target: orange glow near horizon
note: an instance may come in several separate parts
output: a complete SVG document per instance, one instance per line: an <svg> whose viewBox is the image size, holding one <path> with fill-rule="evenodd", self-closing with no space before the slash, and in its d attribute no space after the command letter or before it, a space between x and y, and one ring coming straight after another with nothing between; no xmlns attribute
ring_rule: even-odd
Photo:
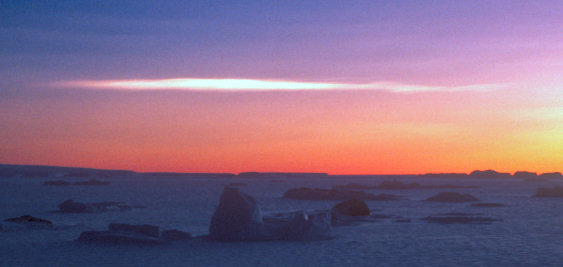
<svg viewBox="0 0 563 267"><path fill-rule="evenodd" d="M84 95L61 95L57 98L1 101L0 109L19 111L5 114L0 120L3 125L12 125L9 130L1 132L0 163L39 164L134 170L139 171L215 172L273 171L286 172L327 172L331 174L412 174L432 172L469 172L475 169L492 169L505 172L524 170L539 172L563 171L563 143L559 137L563 135L563 114L558 106L541 106L531 97L524 106L520 95L509 96L506 90L485 91L399 93L371 91L223 93L201 92L107 92L91 91ZM504 102L496 102L503 95Z"/></svg>
<svg viewBox="0 0 563 267"><path fill-rule="evenodd" d="M563 172L563 21L561 1L538 1L387 1L332 2L286 1L241 3L237 1L120 1L118 5L86 1L72 6L44 1L11 1L2 7L2 48L0 56L0 163L49 165L173 172L327 172L331 174L415 174L431 172L470 172L476 169L492 169L503 172Z"/></svg>

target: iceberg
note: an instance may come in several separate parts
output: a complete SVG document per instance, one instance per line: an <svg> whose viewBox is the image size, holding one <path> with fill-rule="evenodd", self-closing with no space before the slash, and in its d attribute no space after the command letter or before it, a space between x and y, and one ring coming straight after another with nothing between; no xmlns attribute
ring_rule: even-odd
<svg viewBox="0 0 563 267"><path fill-rule="evenodd" d="M225 241L241 241L262 239L261 234L263 224L261 211L257 204L256 200L251 196L244 193L237 188L233 187L225 187L220 199L220 202L212 218L209 230L209 237L214 240Z"/></svg>
<svg viewBox="0 0 563 267"><path fill-rule="evenodd" d="M283 213L273 216L269 216L263 217L256 200L251 196L242 192L239 188L229 187L225 187L220 199L220 202L212 218L209 233L209 239L219 241L258 241L281 240L293 241L302 240L318 240L330 238L331 227L330 222L330 214L327 212L308 212L302 211Z"/></svg>

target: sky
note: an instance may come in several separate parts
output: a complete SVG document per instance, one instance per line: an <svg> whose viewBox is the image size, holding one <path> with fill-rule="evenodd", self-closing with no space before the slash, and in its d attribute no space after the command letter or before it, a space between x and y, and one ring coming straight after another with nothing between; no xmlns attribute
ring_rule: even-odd
<svg viewBox="0 0 563 267"><path fill-rule="evenodd" d="M0 3L0 163L72 166L150 171L203 172L277 171L284 172L327 172L333 174L414 174L432 172L469 172L476 169L493 169L506 172L525 170L543 172L563 171L563 5L560 1L330 1L6 1Z"/></svg>

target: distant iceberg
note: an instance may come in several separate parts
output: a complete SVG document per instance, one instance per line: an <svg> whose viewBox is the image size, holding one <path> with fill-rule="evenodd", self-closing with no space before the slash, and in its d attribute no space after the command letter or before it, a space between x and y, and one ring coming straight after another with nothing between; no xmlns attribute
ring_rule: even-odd
<svg viewBox="0 0 563 267"><path fill-rule="evenodd" d="M157 226L145 224L138 225L115 223L109 225L107 231L88 231L82 232L77 241L93 243L116 244L128 244L153 245L167 243L173 241L183 241L193 239L190 233L177 230L166 230L161 233L159 227Z"/></svg>
<svg viewBox="0 0 563 267"><path fill-rule="evenodd" d="M533 196L536 197L550 197L563 198L563 187L559 186L556 186L552 188L538 188L536 194Z"/></svg>

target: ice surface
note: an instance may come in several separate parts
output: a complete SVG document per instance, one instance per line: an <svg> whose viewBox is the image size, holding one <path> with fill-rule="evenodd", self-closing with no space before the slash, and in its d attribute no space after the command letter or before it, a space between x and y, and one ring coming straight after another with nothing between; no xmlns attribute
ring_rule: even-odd
<svg viewBox="0 0 563 267"><path fill-rule="evenodd" d="M110 223L145 224L158 226L162 229L177 229L197 236L208 234L210 221L217 206L225 184L232 182L229 178L196 177L190 179L166 176L130 176L113 178L93 177L111 181L110 185L97 187L43 186L43 182L54 178L0 178L0 219L4 219L28 214L51 221L55 226L70 225L74 227L56 227L52 229L21 228L17 230L5 229L0 231L0 266L378 266L559 266L563 260L563 219L561 198L532 198L538 187L552 188L563 185L563 180L556 179L536 184L518 179L495 179L399 178L404 183L469 185L479 188L456 189L459 193L470 194L486 203L499 203L505 206L496 208L474 207L467 203L454 204L422 201L442 191L437 189L391 191L402 199L394 201L365 201L372 212L391 215L373 222L350 226L332 228L333 239L309 242L214 242L198 239L161 246L117 246L76 242L81 233L87 231L106 231ZM354 177L340 176L320 178L289 178L274 183L271 178L236 178L236 182L245 182L244 192L255 198L263 214L263 221L279 213L287 220L301 209L307 211L328 210L340 201L318 201L286 199L281 196L292 187L327 188L352 182L360 184L380 184L389 177ZM108 200L147 207L123 212L87 213L67 214L56 212L58 205L69 198L86 203L103 202ZM484 224L452 224L430 223L421 218L454 212L478 214L474 216L503 220ZM397 220L410 220L410 223L398 223ZM3 226L9 223L2 221Z"/></svg>

